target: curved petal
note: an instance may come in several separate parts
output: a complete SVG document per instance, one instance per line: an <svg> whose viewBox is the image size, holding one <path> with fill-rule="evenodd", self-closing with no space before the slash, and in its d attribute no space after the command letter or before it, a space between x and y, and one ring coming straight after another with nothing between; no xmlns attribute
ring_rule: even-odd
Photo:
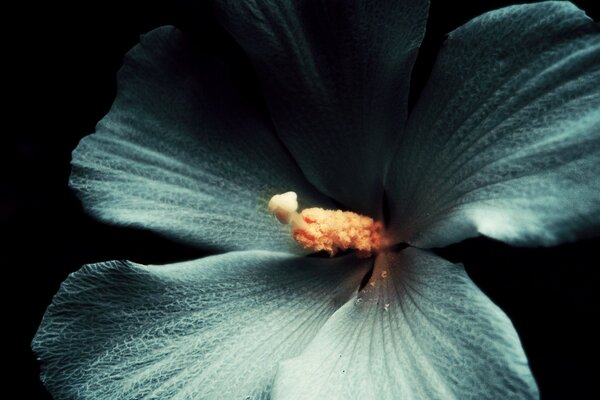
<svg viewBox="0 0 600 400"><path fill-rule="evenodd" d="M259 76L278 133L310 181L320 190L354 211L376 217L381 207L382 174L391 142L405 123L410 75L416 52L424 34L429 1L369 1L333 2L261 0L227 1L216 2L219 17L252 59Z"/></svg>
<svg viewBox="0 0 600 400"><path fill-rule="evenodd" d="M506 315L496 306L471 282L462 266L452 264L430 253L411 248L396 254L385 254L378 257L372 278L356 299L347 303L332 316L300 356L281 364L274 385L273 400L308 399L427 399L532 399L538 397L536 385L530 372L516 332Z"/></svg>
<svg viewBox="0 0 600 400"><path fill-rule="evenodd" d="M437 60L430 80L415 109L391 166L386 186L391 198L392 225L397 239L423 247L439 247L481 234L516 245L552 245L597 233L600 226L600 63L600 27L569 2L549 2L509 7L485 14L451 33Z"/></svg>
<svg viewBox="0 0 600 400"><path fill-rule="evenodd" d="M190 40L173 27L162 27L142 37L141 42L128 53L118 77L118 95L109 113L99 122L96 133L83 139L73 154L71 182L89 212L107 222L149 228L175 239L218 249L255 249L282 250L296 248L286 228L277 223L267 210L268 199L274 194L293 190L299 193L300 202L329 204L307 182L274 133L268 119L244 98L233 84L226 67L217 60L202 55Z"/></svg>
<svg viewBox="0 0 600 400"><path fill-rule="evenodd" d="M44 363L43 382L57 399L138 399L142 398L183 399L193 398L206 399L267 399L278 361L299 353L331 314L355 292L367 268L367 262L350 256L337 259L303 258L283 254L256 251L229 253L184 263L161 266L145 266L123 261L87 265L66 280L47 311L32 345Z"/></svg>

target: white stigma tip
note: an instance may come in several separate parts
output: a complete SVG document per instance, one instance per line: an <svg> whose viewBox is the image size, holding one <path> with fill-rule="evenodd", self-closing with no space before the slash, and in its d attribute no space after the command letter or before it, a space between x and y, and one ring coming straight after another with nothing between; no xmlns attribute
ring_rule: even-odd
<svg viewBox="0 0 600 400"><path fill-rule="evenodd" d="M284 224L288 224L293 216L296 215L296 210L298 209L297 194L292 191L281 194L275 195L269 200L268 207L271 212L273 212L279 221Z"/></svg>

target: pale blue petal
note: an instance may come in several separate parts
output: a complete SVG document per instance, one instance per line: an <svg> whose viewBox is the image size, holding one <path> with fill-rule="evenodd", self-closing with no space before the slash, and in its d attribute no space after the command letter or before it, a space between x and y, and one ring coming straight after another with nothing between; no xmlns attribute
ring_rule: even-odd
<svg viewBox="0 0 600 400"><path fill-rule="evenodd" d="M352 210L376 216L381 207L382 172L393 141L405 123L411 69L425 30L429 2L425 0L412 1L402 0L336 2L261 0L221 0L216 2L217 15L249 55L259 76L278 133L310 181L319 189Z"/></svg>
<svg viewBox="0 0 600 400"><path fill-rule="evenodd" d="M538 397L537 388L515 330L506 315L496 306L470 281L462 266L452 264L430 253L411 248L396 254L383 254L378 257L371 280L357 297L346 304L331 317L300 356L282 363L276 378L273 391L273 400L312 399L332 400L353 399L369 400L392 399L396 400L533 399Z"/></svg>
<svg viewBox="0 0 600 400"><path fill-rule="evenodd" d="M160 266L144 266L125 261L115 261L85 266L66 280L47 311L32 345L43 362L43 382L56 399L267 399L279 360L297 355L313 337L328 317L354 294L368 266L368 261L349 256L335 259L305 258L269 252L254 251L229 253L189 262Z"/></svg>
<svg viewBox="0 0 600 400"><path fill-rule="evenodd" d="M390 196L392 226L397 240L409 242L422 247L442 246L481 234L516 245L552 245L599 233L600 223L600 27L569 2L548 2L510 7L484 14L451 33L440 53L430 80L415 109L390 169L386 186Z"/></svg>
<svg viewBox="0 0 600 400"><path fill-rule="evenodd" d="M107 222L148 228L175 239L195 245L224 249L258 249L277 250L296 249L287 229L267 212L267 203L272 195L292 190L298 192L301 205L328 204L308 183L275 134L268 118L241 95L232 82L227 67L217 60L206 56L179 31L171 27L162 27L142 37L141 43L128 52L118 78L118 95L110 111L98 124L96 133L83 139L73 154L71 183L89 212Z"/></svg>

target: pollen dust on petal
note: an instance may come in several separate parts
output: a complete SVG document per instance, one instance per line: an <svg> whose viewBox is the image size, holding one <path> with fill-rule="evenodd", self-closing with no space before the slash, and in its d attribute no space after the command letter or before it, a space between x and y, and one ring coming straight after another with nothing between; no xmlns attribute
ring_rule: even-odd
<svg viewBox="0 0 600 400"><path fill-rule="evenodd" d="M381 247L381 238L382 224L373 220L372 218L348 211L313 208L304 209L299 215L296 211L297 205L295 192L289 192L284 194L273 196L268 206L282 223L289 223L292 227L292 237L305 248L317 251L327 251L331 257L338 252L352 249L356 250L359 257L368 257Z"/></svg>

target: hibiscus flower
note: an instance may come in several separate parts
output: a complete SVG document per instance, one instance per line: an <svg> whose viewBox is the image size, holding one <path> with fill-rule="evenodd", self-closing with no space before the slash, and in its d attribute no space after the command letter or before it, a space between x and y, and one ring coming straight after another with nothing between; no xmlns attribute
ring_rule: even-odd
<svg viewBox="0 0 600 400"><path fill-rule="evenodd" d="M336 3L249 1L216 2L217 15L253 61L268 107L268 114L241 95L225 64L203 52L194 41L173 27L162 27L142 37L141 43L129 52L119 75L119 92L111 110L98 125L96 133L83 139L74 153L71 183L89 212L107 222L151 229L172 238L217 250L220 254L189 262L149 267L122 260L87 265L66 279L44 318L32 345L43 362L43 381L56 398L344 399L463 398L537 398L537 389L515 330L506 315L472 283L461 266L446 261L430 251L480 234L515 245L553 245L597 234L600 222L600 29L570 2L551 2L510 7L484 14L451 33L440 52L429 80L410 116L406 108L411 70L424 33L428 6L426 0ZM351 251L332 257L309 257L266 207L272 196L294 190L302 207L351 211L381 224L381 246L375 246L369 257Z"/></svg>

